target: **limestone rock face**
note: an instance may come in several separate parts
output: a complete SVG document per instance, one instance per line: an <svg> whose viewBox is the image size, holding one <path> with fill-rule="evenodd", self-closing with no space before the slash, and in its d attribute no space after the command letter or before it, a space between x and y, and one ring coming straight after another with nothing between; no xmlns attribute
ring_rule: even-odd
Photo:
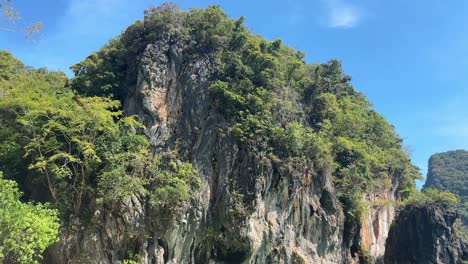
<svg viewBox="0 0 468 264"><path fill-rule="evenodd" d="M455 264L460 263L467 257L467 253L465 245L461 239L457 237L454 228L455 221L457 217L456 212L449 211L441 206L422 206L408 205L398 215L391 227L387 241L385 255L385 264L418 264L443 263L447 264L451 263Z"/></svg>
<svg viewBox="0 0 468 264"><path fill-rule="evenodd" d="M171 144L178 138L185 142L187 154L201 175L204 185L194 203L187 206L173 228L160 236L159 240L164 242L163 263L342 263L348 256L347 248L343 248L342 234L344 218L335 196L329 171L317 172L305 166L303 171L287 170L287 164L258 155L255 148L239 146L229 134L223 135L218 131L225 126L225 120L216 112L208 95L208 85L214 73L214 58L209 54L187 62L183 56L183 47L163 40L147 46L140 62L138 80L134 92L125 103L126 114L138 114L147 127L146 134L155 148ZM247 204L247 212L238 212L236 207L239 202ZM147 257L144 263L155 263L155 257ZM242 201L238 201L239 194L243 196Z"/></svg>
<svg viewBox="0 0 468 264"><path fill-rule="evenodd" d="M332 183L331 169L318 169L306 162L288 161L262 156L256 147L239 144L226 128L226 121L210 101L208 86L215 78L215 54L200 54L196 56L187 56L185 43L172 39L172 34L167 34L162 38L148 45L138 57L137 76L128 77L137 81L127 89L128 95L124 102L125 115L137 115L147 128L144 132L149 139L155 151L174 146L182 142L180 150L198 171L202 180L202 188L181 211L174 223L163 229L153 224L152 218L160 217L152 211L143 197L135 197L123 202L118 208L109 208L96 204L89 205L94 212L89 223L72 222L62 230L62 241L50 249L45 256L46 263L95 263L106 264L117 263L131 253L139 257L139 261L144 264L181 263L309 263L324 264L365 262L356 252L359 243L374 257L382 256L386 236L393 217L393 207L388 205L372 205L367 211L362 228L346 230L345 217ZM393 201L394 195L391 190L386 189L365 199L369 201L378 200Z"/></svg>

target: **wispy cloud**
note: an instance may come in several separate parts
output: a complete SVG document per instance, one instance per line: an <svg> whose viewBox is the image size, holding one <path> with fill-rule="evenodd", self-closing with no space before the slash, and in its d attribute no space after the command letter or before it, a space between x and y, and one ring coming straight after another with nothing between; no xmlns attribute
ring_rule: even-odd
<svg viewBox="0 0 468 264"><path fill-rule="evenodd" d="M350 3L347 3L341 0L326 0L326 3L328 11L328 26L334 28L351 28L356 26L360 23L362 16L362 12L355 6Z"/></svg>

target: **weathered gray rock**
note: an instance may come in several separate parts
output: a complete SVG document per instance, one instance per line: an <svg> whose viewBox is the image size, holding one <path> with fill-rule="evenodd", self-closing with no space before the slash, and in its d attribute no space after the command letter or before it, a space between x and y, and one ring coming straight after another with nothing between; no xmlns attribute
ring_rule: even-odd
<svg viewBox="0 0 468 264"><path fill-rule="evenodd" d="M213 54L200 54L196 56L186 56L184 43L173 39L170 33L161 39L148 45L139 57L138 74L136 83L129 87L128 97L124 102L125 115L137 115L147 128L144 132L156 151L174 146L177 141L182 142L181 150L199 172L204 184L193 200L184 207L173 224L165 229L153 224L156 214L150 210L146 200L137 196L112 209L96 203L89 206L94 213L89 223L74 223L63 229L61 242L49 250L46 259L46 263L97 263L104 264L117 263L131 253L138 255L143 263L314 263L320 264L347 263L359 263L359 258L351 248L362 240L365 248L375 257L382 255L385 240L389 225L393 218L393 206L371 206L363 222L363 228L350 231L353 238L344 242L345 217L332 183L332 176L329 169L318 169L311 163L288 160L281 161L264 156L253 146L239 144L229 133L226 122L211 102L208 92L209 82L215 78L215 59ZM378 198L390 201L394 199L391 189L365 197L369 200Z"/></svg>
<svg viewBox="0 0 468 264"><path fill-rule="evenodd" d="M457 217L457 213L440 205L421 206L413 205L408 205L400 212L391 227L387 241L385 255L384 259L386 264L429 264L434 263L441 264L456 264L461 263L468 258L465 246L460 238L455 235L454 226Z"/></svg>

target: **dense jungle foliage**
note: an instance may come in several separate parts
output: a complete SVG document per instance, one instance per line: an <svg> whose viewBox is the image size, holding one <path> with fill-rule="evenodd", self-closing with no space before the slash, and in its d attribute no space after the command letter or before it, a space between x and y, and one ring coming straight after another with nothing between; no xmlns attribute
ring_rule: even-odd
<svg viewBox="0 0 468 264"><path fill-rule="evenodd" d="M56 210L50 209L47 205L41 204L24 203L20 201L21 195L15 181L3 179L0 171L0 261L3 263L37 263L41 258L41 253L51 244L57 241L58 237L59 220Z"/></svg>

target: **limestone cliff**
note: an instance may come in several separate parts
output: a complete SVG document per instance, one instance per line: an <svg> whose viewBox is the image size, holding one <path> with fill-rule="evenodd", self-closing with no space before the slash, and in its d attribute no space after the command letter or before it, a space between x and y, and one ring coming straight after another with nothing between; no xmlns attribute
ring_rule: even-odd
<svg viewBox="0 0 468 264"><path fill-rule="evenodd" d="M203 183L201 189L178 213L177 218L164 225L154 225L154 219L165 218L160 212L153 211L145 197L136 196L121 202L117 208L91 202L89 207L94 213L88 221L72 218L62 230L62 240L48 251L45 257L47 263L116 263L132 257L142 263L361 263L371 262L383 256L387 234L394 216L393 202L400 197L399 189L400 177L408 169L402 168L391 172L374 170L366 173L372 177L384 177L386 184L379 183L358 188L366 191L356 199L364 201L363 215L353 211L340 199L349 188L345 180L354 176L359 168L354 167L362 153L349 147L352 142L343 136L335 136L341 141L336 143L336 164L331 162L320 165L314 158L320 150L312 152L301 158L268 154L268 144L255 144L261 140L242 141L237 137L230 121L219 104L210 92L210 85L220 78L219 66L221 58L219 51L186 40L185 34L187 25L176 18L166 32L157 32L157 37L147 38L125 58L126 64L119 69L125 91L121 98L125 115L137 115L147 129L141 132L148 137L155 152L176 148L198 171ZM339 96L346 91L343 105L354 98L363 98L348 85L349 77L334 72L335 62L325 67L339 82L333 87L318 82L310 84L294 76L294 70L284 70L291 75L277 84L265 84L260 80L253 80L271 89L277 98L293 104L287 112L279 106L278 113L273 113L278 122L312 123L311 127L318 131L336 117L324 112L322 117L303 109L320 106L320 100ZM292 86L294 82L311 88L302 94ZM280 41L269 44L274 55L281 47ZM364 119L379 118L372 109L367 111ZM212 40L219 45L228 45L222 35ZM317 87L325 87L324 97L316 96ZM263 71L259 65L262 75L274 77L275 71ZM304 64L300 53L293 54L300 66ZM262 50L266 42L258 44L253 36L251 41ZM313 74L319 74L316 66L310 66ZM254 139L261 136L254 133L247 139ZM128 42L136 43L139 38L135 37ZM407 157L403 156L401 164L406 164ZM146 30L148 25L136 24ZM230 22L235 27L239 27L238 23ZM343 168L340 173L335 167ZM306 102L313 99L314 104ZM325 135L334 135L329 131Z"/></svg>
<svg viewBox="0 0 468 264"><path fill-rule="evenodd" d="M468 225L468 212L467 208L468 202L468 185L466 180L468 177L468 151L462 150L455 150L433 154L428 161L428 168L427 179L422 189L433 188L445 191L449 191L457 195L460 200L460 214L465 225Z"/></svg>

